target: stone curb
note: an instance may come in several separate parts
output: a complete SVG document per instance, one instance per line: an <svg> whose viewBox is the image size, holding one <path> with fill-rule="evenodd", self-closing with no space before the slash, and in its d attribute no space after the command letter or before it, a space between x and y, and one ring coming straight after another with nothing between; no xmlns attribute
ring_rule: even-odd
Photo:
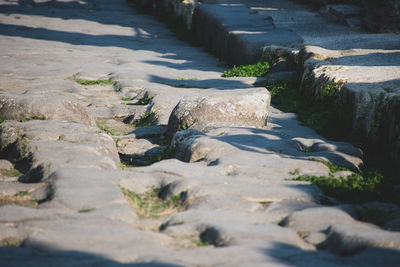
<svg viewBox="0 0 400 267"><path fill-rule="evenodd" d="M384 71L384 64L376 66L376 72L382 72L381 81L387 77L388 82L368 82L368 75L363 74L357 69L349 71L350 79L342 78L341 69L346 69L347 62L340 62L347 57L359 57L363 50L331 50L316 46L310 46L300 35L294 31L275 25L273 19L255 8L250 9L243 4L227 4L223 1L213 0L204 1L190 0L153 0L150 5L149 1L133 0L136 4L142 5L146 4L160 14L168 14L173 16L184 23L187 28L191 29L200 43L229 64L236 65L253 63L261 59L269 61L282 57L290 58L292 63L297 64L297 73L301 78L301 87L313 92L317 98L325 84L343 83L335 99L344 107L349 107L347 115L352 122L350 131L351 141L362 145L367 155L374 162L380 159L380 166L393 173L400 174L400 168L398 164L400 160L400 117L399 74L393 79L392 74ZM380 60L389 54L382 53ZM359 62L361 66L370 62ZM357 80L361 82L352 82Z"/></svg>

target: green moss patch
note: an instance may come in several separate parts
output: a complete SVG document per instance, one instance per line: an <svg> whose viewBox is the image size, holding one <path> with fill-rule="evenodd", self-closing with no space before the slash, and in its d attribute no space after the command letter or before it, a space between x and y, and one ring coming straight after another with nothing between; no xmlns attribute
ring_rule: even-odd
<svg viewBox="0 0 400 267"><path fill-rule="evenodd" d="M270 64L267 62L257 62L259 63L247 65L235 66L231 69L224 71L224 73L221 77L260 77L265 76L268 72L270 68Z"/></svg>
<svg viewBox="0 0 400 267"><path fill-rule="evenodd" d="M377 172L359 173L356 172L346 177L342 177L334 178L334 173L339 171L350 170L347 168L338 166L329 162L322 162L331 170L328 176L300 176L287 180L298 181L307 181L319 187L326 196L332 197L341 202L356 204L360 204L371 201L384 201L400 203L399 198L395 193L393 184L391 179L385 177L381 174Z"/></svg>
<svg viewBox="0 0 400 267"><path fill-rule="evenodd" d="M354 174L345 178L341 177L337 178L327 177L305 176L299 176L291 180L300 181L308 181L320 187L323 192L328 196L333 197L342 202L358 204L373 200L378 200L383 198L382 192L379 189L379 187L382 183L382 177L373 175L364 176L360 174Z"/></svg>

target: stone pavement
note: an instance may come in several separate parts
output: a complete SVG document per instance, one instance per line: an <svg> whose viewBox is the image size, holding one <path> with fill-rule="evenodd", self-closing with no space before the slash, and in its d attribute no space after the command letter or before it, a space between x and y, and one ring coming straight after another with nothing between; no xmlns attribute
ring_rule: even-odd
<svg viewBox="0 0 400 267"><path fill-rule="evenodd" d="M350 5L326 5L323 13L334 19L328 19L309 6L304 6L293 0L181 0L136 0L132 2L149 4L160 13L176 17L192 30L202 45L230 64L245 64L262 59L273 61L283 57L292 63L273 75L269 81L275 81L283 77L291 79L294 70L302 89L308 91L317 98L324 93L326 87L334 88L336 103L346 109L345 121L350 121L348 127L350 141L362 146L368 157L373 163L394 173L400 178L399 160L400 162L400 62L400 33L371 33L359 28L361 21L357 24L357 17L352 16L357 8ZM347 1L322 1L316 0L307 2L331 3ZM347 26L334 21L344 20ZM382 1L397 5L389 1ZM359 4L364 7L369 5ZM382 2L382 7L386 7Z"/></svg>
<svg viewBox="0 0 400 267"><path fill-rule="evenodd" d="M400 260L400 233L389 230L399 225L400 209L395 204L369 203L390 212L383 229L371 224L359 221L355 212L360 206L340 203L323 195L320 189L306 182L288 180L299 175L329 176L332 172L321 160L358 170L363 162L361 151L348 143L328 141L297 122L295 114L284 113L270 106L270 92L252 86L253 78L220 78L224 69L219 66L218 60L201 49L176 40L163 24L149 16L137 13L124 0L60 1L40 0L12 1L0 0L0 76L0 116L6 120L0 124L1 173L0 188L0 261L2 266L68 266L72 265L197 266L395 266ZM145 165L150 161L155 164L136 168L132 165ZM173 158L165 159L166 151L172 153ZM337 204L333 206L322 205L327 202Z"/></svg>

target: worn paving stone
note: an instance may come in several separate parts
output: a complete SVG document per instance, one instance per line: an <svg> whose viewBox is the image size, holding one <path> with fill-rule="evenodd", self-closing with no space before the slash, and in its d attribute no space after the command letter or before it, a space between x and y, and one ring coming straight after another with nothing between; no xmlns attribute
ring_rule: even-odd
<svg viewBox="0 0 400 267"><path fill-rule="evenodd" d="M365 226L352 218L348 213L351 207L346 207L346 211L324 207L320 202L322 191L306 182L287 181L297 175L327 176L330 170L322 163L309 160L315 158L331 162L358 170L363 163L360 151L348 143L327 141L295 120L296 116L263 106L262 123L255 123L242 119L241 123L254 126L220 125L221 120L205 119L202 131L184 130L175 134L169 147L172 159L165 159L150 166L121 169L118 153L143 153L147 156L159 155L169 142L165 132L171 112L181 99L199 99L217 94L220 102L236 101L239 95L249 98L256 95L265 100L268 93L252 86L256 78L220 78L223 70L218 61L197 47L192 47L179 41L159 22L128 7L124 0L109 1L103 0L24 1L14 2L0 1L0 43L1 47L0 86L6 96L18 97L35 108L32 116L48 114L41 119L22 122L7 120L0 124L1 156L12 160L23 155L25 160L18 162L27 174L14 182L16 187L28 188L38 185L25 183L46 180L40 191L42 200L36 209L12 205L0 206L0 239L22 240L21 247L0 247L0 261L9 266L23 266L29 259L29 264L45 266L95 265L180 266L363 266L392 263L397 256L381 242L391 232L373 229L373 235L365 236L357 227ZM270 18L266 20L244 6L222 6L226 1L206 1L203 9L220 15L220 22L229 23L225 29L239 36L225 53L238 49L252 55L262 52L239 44L244 41L258 46L260 39L272 42L275 37L286 43L295 43L301 39L289 30L278 31ZM148 199L137 200L150 190L159 189L159 193L153 196L161 205L180 205L173 215L157 218L141 218L122 192L121 187L137 193L136 200L148 205ZM134 129L113 138L94 125L94 121L111 120L124 126L147 111L155 112L157 125ZM293 218L311 210L317 211L313 216L321 219L307 236L297 234L297 228L276 225L285 217ZM347 237L339 240L356 254L344 258L325 250L320 250L318 244L325 239L330 242L335 235ZM347 239L353 233L373 241L365 250L358 250L359 244L349 246ZM327 209L336 210L331 214L340 223L347 221L350 228L343 230L322 220ZM182 14L194 6L196 1L172 1ZM63 98L79 104L81 113L72 115L64 105ZM106 80L105 84L79 84L74 76L89 80ZM148 105L129 105L144 96L152 98ZM28 105L9 114L7 118L20 120L18 111L29 111ZM262 34L270 30L265 38L258 34L249 36L255 23ZM311 226L308 220L298 219L298 228ZM322 224L331 225L331 232L321 233ZM361 255L371 249L368 263ZM232 10L238 17L231 17L226 7ZM244 25L238 18L249 18ZM87 113L93 121L83 120ZM238 52L237 57L248 60ZM397 219L394 211L391 220Z"/></svg>
<svg viewBox="0 0 400 267"><path fill-rule="evenodd" d="M135 136L131 137L128 137L118 138L116 142L117 144L118 151L119 153L128 155L131 154L145 154L145 152L155 147L157 147L157 145L145 139L138 139L137 140Z"/></svg>
<svg viewBox="0 0 400 267"><path fill-rule="evenodd" d="M186 129L200 127L197 125L206 125L209 123L217 123L241 126L249 126L262 127L266 125L267 121L268 113L270 102L270 93L264 88L259 88L239 91L232 90L215 93L195 98L182 98L172 112L168 124L168 133L171 137L177 131Z"/></svg>
<svg viewBox="0 0 400 267"><path fill-rule="evenodd" d="M327 231L328 236L325 242L320 245L320 246L329 250L335 253L346 255L347 254L354 254L363 249L370 247L375 247L388 248L399 251L399 238L400 234L396 233L363 227L358 225L332 224Z"/></svg>
<svg viewBox="0 0 400 267"><path fill-rule="evenodd" d="M88 114L87 110L74 100L63 96L53 95L55 96L47 95L25 94L6 94L8 93L0 95L0 116L5 119L21 120L40 119L65 119L90 125L94 124L93 118Z"/></svg>
<svg viewBox="0 0 400 267"><path fill-rule="evenodd" d="M317 207L313 208L310 208L295 212L288 216L283 223L284 226L292 228L299 232L316 232L325 230L332 224L338 223L345 224L356 224L356 220L347 213L339 208L335 207ZM372 225L369 226L373 229Z"/></svg>

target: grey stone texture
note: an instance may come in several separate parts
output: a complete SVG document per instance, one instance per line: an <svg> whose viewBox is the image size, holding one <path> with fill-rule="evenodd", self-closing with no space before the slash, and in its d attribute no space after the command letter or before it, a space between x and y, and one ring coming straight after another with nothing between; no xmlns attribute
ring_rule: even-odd
<svg viewBox="0 0 400 267"><path fill-rule="evenodd" d="M298 75L302 75L302 86L317 98L324 84L339 82L343 84L336 95L336 102L348 110L344 116L352 122L349 131L350 141L356 142L362 141L369 158L375 160L377 164L398 176L400 171L396 163L400 160L399 139L399 95L398 90L399 70L398 45L400 38L397 33L371 33L358 29L362 23L359 14L369 28L397 26L398 1L367 1L346 3L346 1L313 1L335 20L355 27L350 28L320 16L310 7L291 1L226 1L186 1L165 0L152 2L151 8L179 19L183 18L188 28L192 29L201 44L232 65L252 63L261 59L271 60L285 57L297 64ZM287 73L270 73L266 80L273 83L292 79L294 75Z"/></svg>
<svg viewBox="0 0 400 267"><path fill-rule="evenodd" d="M222 78L223 68L218 66L218 60L202 50L179 41L157 20L131 9L124 0L0 1L0 71L1 103L17 103L3 106L5 121L0 124L0 171L16 168L23 174L19 177L0 178L0 261L2 266L69 266L73 265L122 266L394 266L399 260L398 233L357 221L353 205L323 206L325 197L320 189L307 182L289 180L299 175L328 176L330 172L326 165L313 159L328 161L357 171L363 164L362 152L349 143L329 141L298 122L295 114L284 113L268 105L270 96L266 89L254 89L255 78ZM196 116L197 120L204 118L201 125L176 132L170 141L165 135L167 129L178 130L176 124L167 122L177 104L197 105L199 99L216 100L223 111L218 111L209 101ZM249 19L248 26L256 23L262 32L271 29L271 39L277 31L270 18L264 21L242 5L231 9L237 14L237 24L227 29L244 31L236 43L243 42L248 31L239 23L239 18ZM134 200L145 205L152 201L174 206L167 216L144 216L142 210L133 204ZM366 203L365 206L390 211L384 228L398 229L399 208L393 204ZM150 166L137 167L121 164L120 157L135 154L161 159ZM191 14L198 2L177 0L168 2L190 24ZM143 117L150 112L159 119L150 126L136 128L128 121ZM80 84L70 78L74 76L90 80L115 80L114 84ZM215 8L211 6L208 12L222 12L221 22L236 22L221 6ZM234 110L222 109L230 103L240 104L240 112L256 111L241 118ZM144 96L153 97L148 104L139 106L132 104ZM122 189L136 193L133 200L124 196ZM166 1L146 1L151 6L159 6ZM26 198L36 204L35 208L24 206ZM208 5L221 4L225 1L202 1ZM283 34L290 34L296 41L298 36L286 29ZM313 147L312 152L306 152L303 147Z"/></svg>
<svg viewBox="0 0 400 267"><path fill-rule="evenodd" d="M268 112L271 98L269 92L264 88L256 88L249 90L226 90L219 92L211 93L201 97L187 97L180 100L172 112L168 124L168 134L172 136L177 131L192 128L200 128L205 127L209 124L217 123L238 126L249 126L264 127L267 123Z"/></svg>

